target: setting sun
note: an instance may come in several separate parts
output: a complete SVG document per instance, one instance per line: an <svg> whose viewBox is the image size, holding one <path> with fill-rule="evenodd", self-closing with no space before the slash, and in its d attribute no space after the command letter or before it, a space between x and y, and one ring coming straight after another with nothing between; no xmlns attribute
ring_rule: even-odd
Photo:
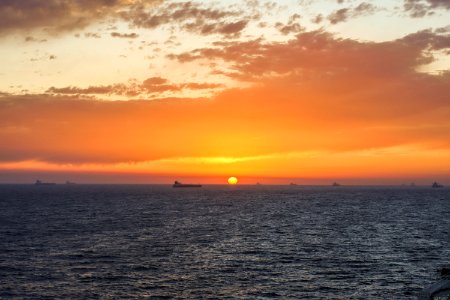
<svg viewBox="0 0 450 300"><path fill-rule="evenodd" d="M234 185L237 184L238 180L236 177L230 177L229 179L228 177L228 182L230 185Z"/></svg>

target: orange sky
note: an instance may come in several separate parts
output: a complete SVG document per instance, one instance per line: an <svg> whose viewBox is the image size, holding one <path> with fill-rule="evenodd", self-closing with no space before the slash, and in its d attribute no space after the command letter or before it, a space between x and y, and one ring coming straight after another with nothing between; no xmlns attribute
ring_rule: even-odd
<svg viewBox="0 0 450 300"><path fill-rule="evenodd" d="M405 5L410 1L398 1L399 6L392 7L382 1L356 5L347 1L307 3L299 5L289 1L273 7L262 1L246 1L247 9L244 13L237 2L221 3L147 1L145 6L136 1L72 1L56 10L54 1L41 1L41 15L24 2L14 4L0 4L0 18L2 22L0 54L16 64L1 67L0 106L0 182L29 182L39 178L44 180L89 182L164 183L179 179L208 183L225 183L228 176L237 176L241 183L281 183L328 184L334 180L350 184L394 184L415 182L427 184L437 180L450 185L450 24L450 5L445 1L430 0L416 1L422 10ZM398 25L384 38L370 25L374 20ZM367 35L362 39L352 26L366 27ZM84 23L69 23L75 16L81 16ZM415 24L407 33L404 28L412 19Z"/></svg>

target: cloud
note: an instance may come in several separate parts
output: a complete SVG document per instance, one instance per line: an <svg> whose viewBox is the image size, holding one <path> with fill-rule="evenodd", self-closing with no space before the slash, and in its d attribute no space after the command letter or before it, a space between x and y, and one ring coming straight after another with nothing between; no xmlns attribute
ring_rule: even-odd
<svg viewBox="0 0 450 300"><path fill-rule="evenodd" d="M352 16L353 17L357 17L370 15L374 13L377 9L378 8L370 3L364 2L363 2L361 3L353 9Z"/></svg>
<svg viewBox="0 0 450 300"><path fill-rule="evenodd" d="M144 96L150 94L157 94L167 92L179 92L183 90L199 90L223 88L223 84L211 83L198 83L194 82L182 83L170 83L167 78L157 77L149 77L141 83L134 82L127 84L118 84L99 86L91 86L86 88L74 87L72 86L59 88L51 87L45 92L50 94L81 95L91 95L95 94L100 95L109 95Z"/></svg>
<svg viewBox="0 0 450 300"><path fill-rule="evenodd" d="M101 35L97 33L90 32L86 32L85 34L84 32L84 36L87 38L101 38Z"/></svg>
<svg viewBox="0 0 450 300"><path fill-rule="evenodd" d="M297 14L293 14L289 19L288 23L286 24L279 22L276 23L275 26L282 34L286 35L292 33L298 33L302 31L304 31L304 29L298 22L298 21L301 17L301 16Z"/></svg>
<svg viewBox="0 0 450 300"><path fill-rule="evenodd" d="M376 43L337 38L330 34L321 31L305 32L286 42L265 42L261 39L244 42L226 42L216 43L216 47L198 49L170 57L183 62L199 59L204 60L221 61L220 66L226 65L229 69L221 73L238 80L246 80L272 89L259 94L245 95L237 93L229 99L241 99L237 101L230 101L230 106L242 105L242 99L259 99L251 105L247 103L248 110L258 109L262 106L270 107L271 112L287 118L280 122L292 125L291 129L287 126L279 130L282 137L295 130L307 135L305 142L334 139L326 134L331 128L330 123L343 125L348 129L342 129L342 138L347 134L350 127L371 128L369 136L376 135L378 140L388 143L412 143L431 139L438 145L442 140L437 133L440 129L448 135L450 106L448 100L450 96L450 72L433 75L416 72L418 67L434 60L429 51L449 49L450 36L424 30L393 41ZM291 112L295 112L300 123L311 128L310 136L301 126L296 127L294 117L289 121ZM391 124L389 129L375 130L376 124Z"/></svg>
<svg viewBox="0 0 450 300"><path fill-rule="evenodd" d="M415 18L419 18L434 14L436 9L443 9L450 10L450 1L446 0L404 0L404 8L406 12L409 12L411 17Z"/></svg>
<svg viewBox="0 0 450 300"><path fill-rule="evenodd" d="M48 41L45 39L36 39L35 37L31 36L26 36L24 40L26 42L37 42L41 43L46 42Z"/></svg>
<svg viewBox="0 0 450 300"><path fill-rule="evenodd" d="M198 31L202 34L205 35L217 33L230 36L235 36L239 34L247 25L248 21L244 20L234 22L226 23L227 22L212 23L204 24L199 29L198 24L192 23L186 25L185 28L190 31Z"/></svg>
<svg viewBox="0 0 450 300"><path fill-rule="evenodd" d="M323 151L335 153L411 145L426 149L450 149L450 139L442 138L450 135L449 74L434 76L423 74L415 77L379 78L356 76L341 76L303 80L291 77L289 83L272 80L250 88L227 90L210 99L164 99L128 101L102 101L73 96L29 95L25 96L3 95L0 99L0 137L3 146L0 150L0 157L3 162L33 160L66 164L96 163L101 164L138 162L185 157L239 157L268 155L272 153ZM169 84L161 78L150 78L145 86L151 90ZM107 92L90 88L89 92Z"/></svg>
<svg viewBox="0 0 450 300"><path fill-rule="evenodd" d="M347 21L349 18L353 18L365 15L368 15L374 12L377 9L372 4L364 2L363 2L354 8L345 8L339 9L329 15L328 18L331 24L336 24L338 23Z"/></svg>
<svg viewBox="0 0 450 300"><path fill-rule="evenodd" d="M159 77L151 77L144 80L143 84L146 85L160 85L165 84L169 81L165 78Z"/></svg>
<svg viewBox="0 0 450 300"><path fill-rule="evenodd" d="M300 78L316 78L359 76L377 78L407 75L416 76L415 68L434 61L429 51L449 49L450 35L434 33L426 29L397 40L379 43L369 42L365 43L349 39L336 38L331 34L321 31L303 32L287 42L264 42L260 39L243 42L226 42L215 43L216 47L200 48L184 53L168 55L171 58L183 62L193 61L198 59L221 60L225 62L231 70L223 73L236 78L244 80L259 80L264 77L273 75L282 76L288 75Z"/></svg>
<svg viewBox="0 0 450 300"><path fill-rule="evenodd" d="M118 87L112 86L92 86L87 88L69 87L58 88L54 87L49 88L46 92L48 93L55 94L105 94L118 93L117 88Z"/></svg>
<svg viewBox="0 0 450 300"><path fill-rule="evenodd" d="M446 9L450 9L450 2L447 0L427 0L429 4L433 7L441 7Z"/></svg>
<svg viewBox="0 0 450 300"><path fill-rule="evenodd" d="M316 24L320 24L323 20L323 15L321 14L319 14L317 15L310 21Z"/></svg>
<svg viewBox="0 0 450 300"><path fill-rule="evenodd" d="M167 79L162 78L158 77L153 77L144 81L140 87L140 89L149 93L159 93L169 91L179 91L181 90L181 86L174 84L169 84Z"/></svg>
<svg viewBox="0 0 450 300"><path fill-rule="evenodd" d="M343 9L339 9L328 16L328 20L329 20L331 24L335 24L346 21L348 18L350 10L349 8L341 8Z"/></svg>
<svg viewBox="0 0 450 300"><path fill-rule="evenodd" d="M249 88L224 89L208 99L162 98L184 90L211 89L223 87L217 83L175 82L163 77L150 77L143 81L102 86L50 88L45 95L18 95L3 94L0 98L0 161L7 162L34 160L58 164L107 164L170 160L182 157L260 157L278 153L333 153L328 163L346 153L374 153L381 149L405 149L406 155L424 158L424 167L430 168L450 160L444 154L429 158L423 153L450 153L450 71L434 75L417 72L417 68L434 60L431 52L450 49L450 37L445 30L423 30L389 42L365 42L342 38L320 31L302 32L287 41L267 41L259 39L244 42L223 40L208 47L170 56L181 62L199 60L212 60L225 75L253 83ZM149 94L153 100L111 101L92 99L89 95L139 95L142 100ZM407 170L407 165L397 165L401 151L393 158L382 153L384 168ZM346 162L355 170L361 167L353 163L360 161L347 158ZM327 169L327 165L316 160L317 164L311 167ZM206 173L208 167L195 165Z"/></svg>
<svg viewBox="0 0 450 300"><path fill-rule="evenodd" d="M93 0L89 1L85 0L23 0L19 1L9 0L0 1L0 34L20 30L30 30L38 28L45 28L54 33L59 32L72 30L86 27L92 22L115 14L117 10L125 7L129 7L134 1L120 0Z"/></svg>
<svg viewBox="0 0 450 300"><path fill-rule="evenodd" d="M57 59L57 56L53 54L45 53L38 56L31 58L30 59L31 62L44 61L50 60L54 60Z"/></svg>
<svg viewBox="0 0 450 300"><path fill-rule="evenodd" d="M409 35L399 40L413 47L425 50L441 50L450 48L450 35L446 32L438 29L434 33L430 30L423 30ZM440 31L444 34L439 34Z"/></svg>
<svg viewBox="0 0 450 300"><path fill-rule="evenodd" d="M177 26L182 29L191 32L204 35L217 34L228 36L237 36L247 25L249 19L236 19L243 14L237 10L233 11L209 7L205 7L203 4L190 2L168 2L159 6L155 9L149 10L141 6L136 6L132 9L121 13L122 18L134 26L141 28L147 28L151 29L166 25L171 26Z"/></svg>
<svg viewBox="0 0 450 300"><path fill-rule="evenodd" d="M440 34L450 33L450 25L447 25L449 26L437 28L435 31L435 33Z"/></svg>
<svg viewBox="0 0 450 300"><path fill-rule="evenodd" d="M184 88L194 90L205 89L209 89L222 88L223 86L222 84L212 83L187 83L180 85Z"/></svg>
<svg viewBox="0 0 450 300"><path fill-rule="evenodd" d="M136 38L140 36L136 33L124 33L112 32L111 35L112 37L125 38Z"/></svg>

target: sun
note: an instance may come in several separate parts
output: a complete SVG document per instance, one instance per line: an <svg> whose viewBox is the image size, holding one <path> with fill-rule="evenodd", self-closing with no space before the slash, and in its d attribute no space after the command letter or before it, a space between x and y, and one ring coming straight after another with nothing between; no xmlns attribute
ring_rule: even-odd
<svg viewBox="0 0 450 300"><path fill-rule="evenodd" d="M230 177L229 179L228 177L228 182L230 185L234 185L237 184L238 180L236 177Z"/></svg>

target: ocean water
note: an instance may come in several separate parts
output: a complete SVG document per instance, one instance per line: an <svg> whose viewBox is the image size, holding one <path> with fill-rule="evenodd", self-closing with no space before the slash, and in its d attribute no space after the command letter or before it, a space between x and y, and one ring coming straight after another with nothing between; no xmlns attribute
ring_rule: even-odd
<svg viewBox="0 0 450 300"><path fill-rule="evenodd" d="M37 299L115 299L119 298L184 299L194 298L213 299L413 299L420 290L437 279L436 269L450 262L450 188L436 189L416 187L395 188L268 186L209 186L197 189L174 189L168 186L136 185L58 185L54 186L0 185L0 298Z"/></svg>

